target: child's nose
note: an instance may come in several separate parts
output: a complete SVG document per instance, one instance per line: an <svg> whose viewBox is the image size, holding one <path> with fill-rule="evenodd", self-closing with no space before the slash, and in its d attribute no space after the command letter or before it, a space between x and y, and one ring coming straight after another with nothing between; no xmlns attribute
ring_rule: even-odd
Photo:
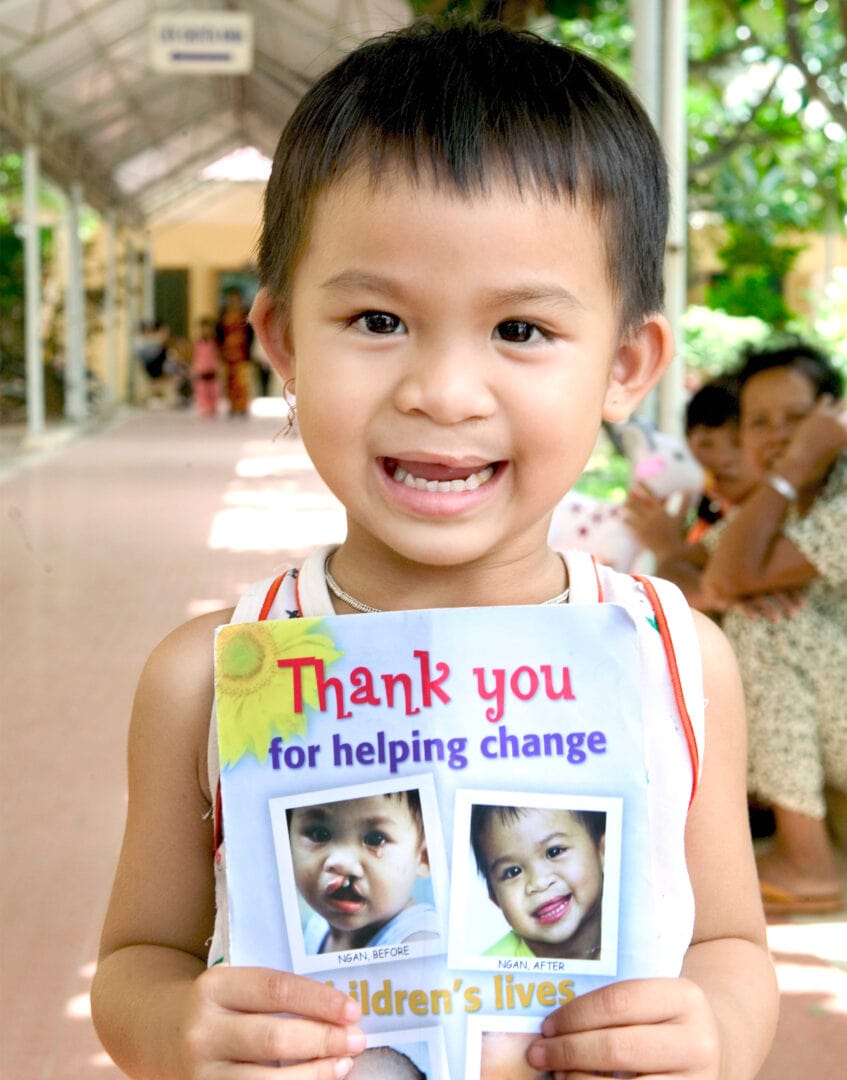
<svg viewBox="0 0 847 1080"><path fill-rule="evenodd" d="M480 354L485 352L482 348L437 345L430 349L420 349L409 359L408 366L398 384L395 396L396 407L402 412L423 414L439 424L455 424L471 419L488 418L496 408L496 400L489 381L491 363L485 364Z"/></svg>
<svg viewBox="0 0 847 1080"><path fill-rule="evenodd" d="M329 852L325 861L326 871L344 876L357 877L362 875L362 869L358 854L354 847L346 845L338 845Z"/></svg>
<svg viewBox="0 0 847 1080"><path fill-rule="evenodd" d="M547 889L553 880L553 876L548 866L542 864L536 867L531 867L526 870L526 883L527 891L531 893L541 892Z"/></svg>

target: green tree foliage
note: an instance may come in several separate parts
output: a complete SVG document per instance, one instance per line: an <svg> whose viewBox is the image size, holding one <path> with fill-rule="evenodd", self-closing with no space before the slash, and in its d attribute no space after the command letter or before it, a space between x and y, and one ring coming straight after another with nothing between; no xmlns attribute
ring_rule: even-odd
<svg viewBox="0 0 847 1080"><path fill-rule="evenodd" d="M801 248L796 245L797 233L822 233L843 228L847 209L847 5L841 0L689 0L688 21L689 85L686 104L688 121L689 214L725 226L726 242L719 254L725 268L709 292L709 304L735 315L758 314L779 328L792 317L781 294L781 282ZM452 9L497 18L516 26L528 26L593 52L629 79L632 32L631 3L626 0L568 0L487 2L483 0L420 0L417 9L433 13Z"/></svg>

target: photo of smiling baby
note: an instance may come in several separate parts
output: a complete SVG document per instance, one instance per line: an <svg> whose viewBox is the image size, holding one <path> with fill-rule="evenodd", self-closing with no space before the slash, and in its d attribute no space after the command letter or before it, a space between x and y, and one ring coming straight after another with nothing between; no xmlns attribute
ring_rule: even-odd
<svg viewBox="0 0 847 1080"><path fill-rule="evenodd" d="M474 805L471 812L470 835L477 868L486 885L490 900L501 910L511 930L485 951L484 955L499 957L547 957L592 960L600 958L606 813L597 811L517 806Z"/></svg>
<svg viewBox="0 0 847 1080"><path fill-rule="evenodd" d="M303 928L303 942L306 956L388 947L417 942L438 943L441 931L429 881L431 871L420 791L409 788L286 808L286 820L293 877L301 902L307 906Z"/></svg>

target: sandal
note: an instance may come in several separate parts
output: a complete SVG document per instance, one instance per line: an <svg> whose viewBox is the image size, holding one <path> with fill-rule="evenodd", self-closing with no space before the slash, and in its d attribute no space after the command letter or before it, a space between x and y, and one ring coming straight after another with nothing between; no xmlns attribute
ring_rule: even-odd
<svg viewBox="0 0 847 1080"><path fill-rule="evenodd" d="M766 914L826 914L840 912L844 906L844 898L841 890L810 896L794 893L777 885L760 880L760 891L764 909Z"/></svg>

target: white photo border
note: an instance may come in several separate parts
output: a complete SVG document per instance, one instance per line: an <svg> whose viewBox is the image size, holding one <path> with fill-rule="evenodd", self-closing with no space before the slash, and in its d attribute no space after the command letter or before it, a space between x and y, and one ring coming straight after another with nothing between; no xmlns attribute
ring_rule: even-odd
<svg viewBox="0 0 847 1080"><path fill-rule="evenodd" d="M571 794L545 794L523 791L458 789L455 794L451 875L451 899L448 941L448 967L452 969L482 970L496 972L523 970L561 974L615 975L617 970L623 799L615 796L591 796ZM604 847L604 880L601 907L601 954L596 960L538 958L522 961L500 957L487 957L469 949L469 891L478 871L470 847L470 819L472 805L488 805L550 809L600 811L606 813L606 833Z"/></svg>
<svg viewBox="0 0 847 1080"><path fill-rule="evenodd" d="M389 962L394 963L409 959L442 954L446 951L446 917L449 884L446 849L433 777L430 773L373 782L270 798L268 804L273 834L277 873L293 970L297 974L333 970L344 970L363 965ZM312 955L306 952L292 861L286 814L290 810L335 802L396 793L416 789L419 794L430 869L430 877L434 903L440 924L441 936L439 940L407 942L401 956L396 947L382 946Z"/></svg>

